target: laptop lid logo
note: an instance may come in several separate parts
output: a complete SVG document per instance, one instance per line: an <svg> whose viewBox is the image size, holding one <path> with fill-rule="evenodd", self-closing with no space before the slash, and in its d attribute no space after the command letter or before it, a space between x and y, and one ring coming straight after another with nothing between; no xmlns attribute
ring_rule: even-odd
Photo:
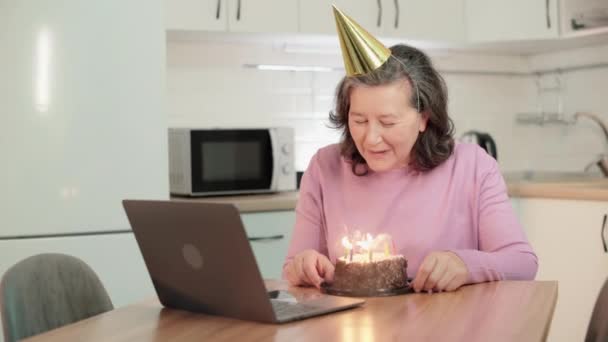
<svg viewBox="0 0 608 342"><path fill-rule="evenodd" d="M198 248L191 244L185 244L182 249L182 254L186 263L192 267L193 269L198 270L202 269L204 262L203 257Z"/></svg>

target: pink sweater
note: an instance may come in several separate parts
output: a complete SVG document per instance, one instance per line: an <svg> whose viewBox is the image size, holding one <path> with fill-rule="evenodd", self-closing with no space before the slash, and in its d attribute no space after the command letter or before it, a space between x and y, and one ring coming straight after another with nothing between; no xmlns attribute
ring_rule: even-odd
<svg viewBox="0 0 608 342"><path fill-rule="evenodd" d="M386 233L392 236L397 253L405 256L408 261L408 275L413 278L425 256L434 251L453 251L465 262L470 274L469 283L508 279L521 280L534 280L538 265L537 259L510 204L505 184L495 160L475 144L457 143L451 157L430 172L422 173L406 168L377 173L371 171L365 176L355 176L351 170L351 165L340 156L338 145L331 145L321 149L314 155L302 179L298 203L296 209L296 222L286 262L303 250L314 249L326 255L333 263L345 252L340 241L345 234L345 225L350 231L357 230L374 235Z"/></svg>

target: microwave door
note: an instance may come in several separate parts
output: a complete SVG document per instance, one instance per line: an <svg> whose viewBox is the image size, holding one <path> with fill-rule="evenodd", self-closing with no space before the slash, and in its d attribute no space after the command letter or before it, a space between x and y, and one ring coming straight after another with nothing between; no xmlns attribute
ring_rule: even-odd
<svg viewBox="0 0 608 342"><path fill-rule="evenodd" d="M193 131L191 139L192 167L192 178L193 194L197 195L227 194L268 191L271 187L273 168L273 158L271 138L268 130L210 130L206 131Z"/></svg>

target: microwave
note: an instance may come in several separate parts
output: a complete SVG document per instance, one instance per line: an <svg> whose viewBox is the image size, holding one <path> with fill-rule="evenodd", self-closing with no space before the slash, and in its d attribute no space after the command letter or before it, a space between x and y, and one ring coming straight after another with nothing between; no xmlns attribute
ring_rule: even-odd
<svg viewBox="0 0 608 342"><path fill-rule="evenodd" d="M289 126L257 129L213 129L169 128L169 151L170 191L172 195L191 196L204 196L259 193L266 193L296 190L296 174L294 168L294 131Z"/></svg>

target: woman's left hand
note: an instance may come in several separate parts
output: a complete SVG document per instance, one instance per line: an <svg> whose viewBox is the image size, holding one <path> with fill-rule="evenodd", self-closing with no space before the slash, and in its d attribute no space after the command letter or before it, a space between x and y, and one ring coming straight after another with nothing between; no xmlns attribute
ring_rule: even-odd
<svg viewBox="0 0 608 342"><path fill-rule="evenodd" d="M416 292L425 291L452 291L463 285L468 280L468 270L465 264L461 258L453 252L445 251L433 252L426 256L421 265L415 278L412 283L412 287Z"/></svg>

